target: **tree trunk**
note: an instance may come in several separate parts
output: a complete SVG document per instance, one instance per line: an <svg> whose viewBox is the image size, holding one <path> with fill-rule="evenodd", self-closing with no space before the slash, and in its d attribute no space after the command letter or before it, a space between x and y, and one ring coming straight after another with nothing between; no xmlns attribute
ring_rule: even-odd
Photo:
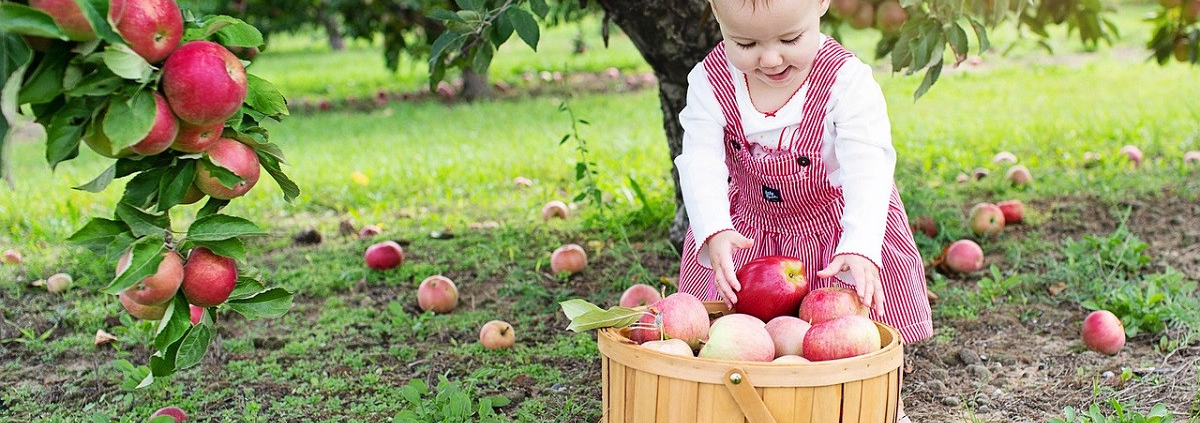
<svg viewBox="0 0 1200 423"><path fill-rule="evenodd" d="M322 7L318 10L317 17L326 30L331 50L336 51L345 51L345 41L342 33L341 28L333 14L328 12L324 7L328 7L328 1L324 1Z"/></svg>
<svg viewBox="0 0 1200 423"><path fill-rule="evenodd" d="M598 0L608 15L629 37L656 74L659 84L659 93L663 115L663 121L671 158L678 156L682 151L683 130L677 117L685 106L687 89L687 75L696 64L702 60L721 39L717 22L712 17L708 0L655 1L633 0ZM671 163L672 177L674 182L676 211L670 230L670 241L681 251L688 223L684 207L677 168Z"/></svg>
<svg viewBox="0 0 1200 423"><path fill-rule="evenodd" d="M462 71L463 84L462 91L462 97L470 103L480 98L484 98L489 97L491 93L487 75L476 73L472 67L465 67Z"/></svg>

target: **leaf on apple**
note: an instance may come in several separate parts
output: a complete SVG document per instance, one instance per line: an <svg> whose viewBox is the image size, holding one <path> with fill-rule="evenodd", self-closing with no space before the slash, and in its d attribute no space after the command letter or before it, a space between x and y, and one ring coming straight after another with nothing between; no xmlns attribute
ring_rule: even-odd
<svg viewBox="0 0 1200 423"><path fill-rule="evenodd" d="M646 312L623 307L615 306L605 310L582 299L574 299L560 303L564 313L571 322L567 329L572 331L579 332L608 327L627 327L637 322Z"/></svg>
<svg viewBox="0 0 1200 423"><path fill-rule="evenodd" d="M281 288L274 288L258 293L250 298L235 300L231 300L226 303L232 309L248 319L271 318L279 317L283 315L291 308L293 301L293 294Z"/></svg>
<svg viewBox="0 0 1200 423"><path fill-rule="evenodd" d="M102 52L99 55L107 67L116 75L128 80L136 81L140 83L144 83L148 82L154 69L145 59L126 45L122 44L111 44Z"/></svg>
<svg viewBox="0 0 1200 423"><path fill-rule="evenodd" d="M67 40L66 36L49 15L42 11L31 7L10 2L0 3L0 32L29 35Z"/></svg>
<svg viewBox="0 0 1200 423"><path fill-rule="evenodd" d="M157 109L155 98L152 92L147 90L139 90L128 98L119 97L111 102L103 120L103 132L111 141L112 153L116 153L139 142L148 135L153 126Z"/></svg>

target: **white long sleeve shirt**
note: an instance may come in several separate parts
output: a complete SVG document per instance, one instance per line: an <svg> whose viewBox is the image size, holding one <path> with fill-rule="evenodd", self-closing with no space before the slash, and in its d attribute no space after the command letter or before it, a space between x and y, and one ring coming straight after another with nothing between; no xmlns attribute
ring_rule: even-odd
<svg viewBox="0 0 1200 423"><path fill-rule="evenodd" d="M829 184L843 189L845 207L840 222L843 232L834 254L853 253L865 256L879 266L896 160L884 96L868 65L851 56L839 70L827 104L821 157L827 168ZM729 210L728 184L729 170L725 164L724 117L702 61L690 72L687 104L679 116L684 132L682 154L675 158L686 209L698 247L698 258L701 264L709 266L706 240L715 233L734 228ZM809 87L807 82L773 117L767 117L752 106L743 73L730 65L728 69L736 91L736 100L745 134L750 142L771 149L788 150L790 137L801 121Z"/></svg>

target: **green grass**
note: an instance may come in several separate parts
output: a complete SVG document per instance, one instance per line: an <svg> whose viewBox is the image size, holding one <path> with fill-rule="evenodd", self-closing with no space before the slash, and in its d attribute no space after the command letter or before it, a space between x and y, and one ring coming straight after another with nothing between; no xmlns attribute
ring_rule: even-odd
<svg viewBox="0 0 1200 423"><path fill-rule="evenodd" d="M25 361L1 360L0 418L38 416L37 421L80 421L96 412L133 422L169 401L217 421L387 421L406 403L401 388L417 377L432 385L444 374L475 398L513 392L514 379L531 378L539 394L524 397L508 414L518 421L593 421L599 414L599 398L582 389L598 383L586 369L598 354L591 335L567 333L555 303L575 296L606 305L628 284L673 276L675 251L666 241L666 225L673 214L673 188L656 92L580 95L568 100L576 115L592 122L582 130L600 174L597 181L613 209L602 217L583 204L580 220L541 222L538 209L548 200L572 198L581 188L574 183L574 145L557 145L570 126L555 97L473 104L397 103L372 113L324 113L292 118L269 128L290 159L286 170L304 191L294 204L285 203L269 178L227 210L260 223L273 234L250 244L253 265L265 271L270 282L298 293L296 308L280 319L249 323L234 316L217 316L224 333L204 363L148 390L128 394L114 388L122 379L110 363L117 358L144 365L153 325L125 318L115 298L95 293L110 280L111 264L61 242L90 217L109 213L123 186L118 182L99 195L69 189L99 174L109 162L88 152L51 173L45 164L43 144L24 142L13 147L16 190L0 189L0 248L18 248L28 259L22 270L0 267L0 298L5 324L0 352L20 351ZM930 260L948 240L969 236L962 213L973 202L1017 198L1029 201L1072 195L1097 198L1102 205L1157 195L1168 185L1186 201L1197 201L1198 173L1180 166L1182 151L1200 148L1196 69L1178 65L1160 67L1102 49L1096 57L1047 64L1035 49L1021 47L1009 58L987 56L988 66L976 71L947 72L929 94L914 104L911 96L921 77L877 73L887 99L899 158L896 177L910 213L938 216L942 231L936 239L917 237L923 255ZM1090 278L1129 260L1126 234L1119 232L1057 243L1032 232L1026 240L992 240L984 250L1005 256L1010 265L961 281L936 278L932 288L945 296L939 319L975 315L1000 303L1047 301L1043 288L1064 274L1034 274L1052 265L1035 260L1083 243L1106 254L1068 270L1084 301L1101 295L1109 282ZM252 69L294 95L361 95L382 88L409 88L423 84L420 64L386 73L376 50L362 43L343 53L330 53L300 37L280 38ZM597 47L583 57L567 54L574 28L562 28L545 37L541 55L517 45L493 67L494 77L510 78L530 69L646 69L624 38L615 37L611 53ZM1169 272L1145 275L1144 263L1122 270L1122 280L1136 282L1134 291L1106 300L1143 322L1152 308L1146 292L1165 292L1177 309L1195 309L1195 285ZM335 236L339 220L382 224L385 237L406 241L407 264L388 272L368 272L361 266L361 252L371 242ZM451 276L465 292L459 311L442 317L414 312L415 286L433 273ZM548 274L549 252L566 241L590 245L592 269L568 280ZM509 319L519 330L519 346L509 353L485 351L474 342L480 324L494 318ZM1000 150L1012 151L1034 172L1035 184L1012 188L990 157ZM77 287L60 298L24 284L59 271L75 274ZM1115 156L1123 144L1138 144L1147 154L1147 164L1134 172ZM290 235L309 226L326 233L326 243L314 248L291 247ZM96 329L107 329L122 339L112 349L96 350L90 343ZM972 184L955 184L955 175L983 166L994 176ZM69 375L60 385L12 378L32 369L44 375ZM1099 151L1106 159L1091 169L1080 166L1083 150ZM866 52L874 41L860 34L846 40L855 51ZM471 231L469 223L500 221L495 231ZM510 182L518 175L534 179L532 188L518 189ZM174 215L180 228L196 210L185 206ZM1034 211L1029 224L1037 228L1052 211ZM429 232L451 228L455 238L434 240ZM649 205L638 201L631 178L646 192ZM995 43L1015 40L1015 34L997 31ZM1137 13L1125 13L1120 20L1136 26ZM1138 44L1139 30L1130 27L1128 43ZM369 177L365 186L352 181L356 171ZM953 338L952 326L938 334Z"/></svg>

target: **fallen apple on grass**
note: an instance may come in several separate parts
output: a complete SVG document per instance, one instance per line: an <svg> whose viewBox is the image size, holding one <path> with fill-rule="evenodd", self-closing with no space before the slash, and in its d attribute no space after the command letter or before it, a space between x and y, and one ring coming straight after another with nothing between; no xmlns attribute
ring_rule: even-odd
<svg viewBox="0 0 1200 423"><path fill-rule="evenodd" d="M513 346L515 339L515 335L513 327L509 323L499 320L492 320L483 325L480 332L480 342L486 349L495 350L507 349Z"/></svg>
<svg viewBox="0 0 1200 423"><path fill-rule="evenodd" d="M977 271L983 268L984 262L984 255L982 249L978 244L971 240L964 239L953 242L945 248L937 261L946 270L958 273L969 273Z"/></svg>
<svg viewBox="0 0 1200 423"><path fill-rule="evenodd" d="M910 225L914 233L921 233L930 238L935 238L940 231L936 222L931 216L925 215L920 215L915 218Z"/></svg>
<svg viewBox="0 0 1200 423"><path fill-rule="evenodd" d="M1017 157L1013 153L1006 151L1002 151L993 156L992 162L998 164L1015 164L1017 161Z"/></svg>
<svg viewBox="0 0 1200 423"><path fill-rule="evenodd" d="M365 252L364 257L366 263L369 268L376 270L386 270L394 268L402 264L404 257L404 253L402 247L397 243L393 241L384 241L370 246Z"/></svg>
<svg viewBox="0 0 1200 423"><path fill-rule="evenodd" d="M72 285L73 280L71 276L65 273L57 273L46 279L46 287L48 291L53 294L56 294L64 292L69 289Z"/></svg>
<svg viewBox="0 0 1200 423"><path fill-rule="evenodd" d="M880 350L882 348L880 335L878 329L873 321L866 317L855 315L850 315L814 325L808 331L804 339L803 356L811 361L826 361L857 356Z"/></svg>
<svg viewBox="0 0 1200 423"><path fill-rule="evenodd" d="M1106 310L1098 310L1091 313L1085 318L1081 327L1081 337L1086 347L1093 351L1108 355L1116 355L1123 347L1126 341L1126 334L1122 323L1116 315Z"/></svg>
<svg viewBox="0 0 1200 423"><path fill-rule="evenodd" d="M860 301L856 292L845 288L834 286L814 290L804 297L799 309L799 318L813 326L846 316L855 315L864 317L869 315L870 309Z"/></svg>
<svg viewBox="0 0 1200 423"><path fill-rule="evenodd" d="M1183 156L1183 161L1185 165L1191 165L1200 164L1200 151L1187 151Z"/></svg>
<svg viewBox="0 0 1200 423"><path fill-rule="evenodd" d="M1020 186L1029 184L1034 180L1029 169L1022 165L1014 165L1007 170L1006 174L1006 178L1011 181L1015 185Z"/></svg>
<svg viewBox="0 0 1200 423"><path fill-rule="evenodd" d="M541 211L542 219L547 221L556 218L566 219L570 216L570 211L567 205L561 201L555 200L549 202L544 205Z"/></svg>
<svg viewBox="0 0 1200 423"><path fill-rule="evenodd" d="M576 244L566 244L555 250L552 254L550 263L552 272L556 275L564 272L568 272L572 274L577 273L583 270L587 267L587 253L582 247Z"/></svg>
<svg viewBox="0 0 1200 423"><path fill-rule="evenodd" d="M151 415L151 419L160 416L169 416L173 418L176 423L185 422L188 418L187 414L181 409L177 407L172 406L168 406L160 409Z"/></svg>
<svg viewBox="0 0 1200 423"><path fill-rule="evenodd" d="M5 264L19 265L23 263L23 258L20 252L15 250L9 249L3 252L2 259Z"/></svg>
<svg viewBox="0 0 1200 423"><path fill-rule="evenodd" d="M989 203L978 203L969 211L969 225L973 233L980 236L1000 234L1003 230L1005 223L1004 213L1001 208L995 204Z"/></svg>
<svg viewBox="0 0 1200 423"><path fill-rule="evenodd" d="M741 285L741 290L737 292L738 301L734 305L734 310L739 313L749 314L765 321L781 316L790 316L795 315L800 306L801 301L810 290L805 275L805 267L800 259L787 256L775 255L757 258L748 262L736 271L736 275Z"/></svg>
<svg viewBox="0 0 1200 423"><path fill-rule="evenodd" d="M376 225L366 225L359 231L358 235L360 239L370 239L380 235L382 233L382 229Z"/></svg>
<svg viewBox="0 0 1200 423"><path fill-rule="evenodd" d="M458 304L459 294L455 283L450 279L441 275L433 275L423 280L418 288L417 297L420 308L424 311L430 311L440 314L448 313L454 310Z"/></svg>
<svg viewBox="0 0 1200 423"><path fill-rule="evenodd" d="M1141 150L1137 146L1129 145L1124 145L1119 152L1119 153L1131 162L1134 167L1140 167L1143 161L1144 156Z"/></svg>
<svg viewBox="0 0 1200 423"><path fill-rule="evenodd" d="M1021 200L1013 199L996 203L997 207L1001 210L1005 225L1012 224L1022 223L1025 208L1023 203Z"/></svg>
<svg viewBox="0 0 1200 423"><path fill-rule="evenodd" d="M630 308L649 305L662 299L660 292L649 285L639 283L631 286L624 291L619 301L618 306Z"/></svg>

